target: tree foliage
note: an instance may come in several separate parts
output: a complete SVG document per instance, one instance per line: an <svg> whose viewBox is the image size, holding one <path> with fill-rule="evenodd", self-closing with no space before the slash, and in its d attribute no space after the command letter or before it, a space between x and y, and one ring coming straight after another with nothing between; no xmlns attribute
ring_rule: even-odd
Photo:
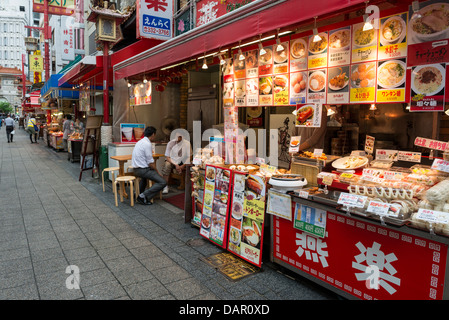
<svg viewBox="0 0 449 320"><path fill-rule="evenodd" d="M6 101L0 101L0 113L12 113L14 111L13 107L11 107L10 103Z"/></svg>

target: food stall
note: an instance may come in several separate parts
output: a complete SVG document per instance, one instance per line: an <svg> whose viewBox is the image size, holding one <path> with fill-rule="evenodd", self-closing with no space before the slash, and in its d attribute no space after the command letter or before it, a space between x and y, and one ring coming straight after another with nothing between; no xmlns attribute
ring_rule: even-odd
<svg viewBox="0 0 449 320"><path fill-rule="evenodd" d="M293 152L289 171L259 163L254 166L242 158L229 161L221 152L215 153L205 148L198 152L191 169L192 183L192 223L199 226L201 235L256 266L261 266L264 237L270 248L270 260L349 299L415 299L445 300L449 299L449 285L447 280L449 233L449 171L448 142L438 132L439 122L438 113L446 110L448 97L443 90L447 83L446 64L448 57L442 47L447 45L449 24L436 33L422 17L449 13L449 4L432 1L409 4L380 13L379 27L365 30L363 20L355 19L321 28L320 33L321 40L313 41L314 35L297 33L279 41L287 53L275 53L276 42L262 43L262 47L273 56L261 60L256 77L235 52L234 60L228 63L223 74L223 108L246 107L253 103L260 106L296 105L295 126L313 126L315 115L325 107L332 121L343 114L348 120L355 108L361 109L354 113L360 128L359 141L345 146L346 133L341 128L323 153L321 148L310 152ZM397 115L394 108L400 108L401 113L414 116L411 130L390 133L380 120L385 114L393 120ZM259 50L250 48L243 55L256 58ZM409 127L408 120L401 119L392 126ZM232 129L232 121L225 122L225 129ZM228 189L222 189L223 181L230 182Z"/></svg>
<svg viewBox="0 0 449 320"><path fill-rule="evenodd" d="M68 145L67 143L68 159L69 161L74 162L80 161L81 155L81 150L84 138L83 139L83 134L79 129L75 129L75 130L72 134L68 136Z"/></svg>

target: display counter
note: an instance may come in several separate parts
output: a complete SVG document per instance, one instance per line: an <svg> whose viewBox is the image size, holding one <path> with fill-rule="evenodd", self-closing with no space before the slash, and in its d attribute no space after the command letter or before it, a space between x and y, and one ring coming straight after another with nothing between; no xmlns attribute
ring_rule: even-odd
<svg viewBox="0 0 449 320"><path fill-rule="evenodd" d="M68 160L72 162L76 162L80 161L81 148L83 143L83 139L81 138L77 139L73 138L69 138L68 141Z"/></svg>
<svg viewBox="0 0 449 320"><path fill-rule="evenodd" d="M49 137L49 143L51 147L57 151L65 150L64 149L63 135L62 132L51 132L48 137Z"/></svg>

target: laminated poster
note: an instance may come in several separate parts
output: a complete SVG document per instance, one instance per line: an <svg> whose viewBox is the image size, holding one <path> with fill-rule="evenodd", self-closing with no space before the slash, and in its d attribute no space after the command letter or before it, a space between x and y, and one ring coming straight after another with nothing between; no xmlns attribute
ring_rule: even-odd
<svg viewBox="0 0 449 320"><path fill-rule="evenodd" d="M316 70L308 71L308 83L307 88L308 92L307 97L307 103L324 104L326 103L327 93L327 69Z"/></svg>
<svg viewBox="0 0 449 320"><path fill-rule="evenodd" d="M233 178L234 182L233 194L229 227L229 237L228 250L245 260L260 267L262 260L262 252L263 238L266 192L266 182L264 178L259 176L237 172L234 172Z"/></svg>
<svg viewBox="0 0 449 320"><path fill-rule="evenodd" d="M328 63L328 32L323 32L319 33L321 40L314 42L314 36L309 36L308 43L308 53L309 51L308 60L308 69L317 69L327 67Z"/></svg>
<svg viewBox="0 0 449 320"><path fill-rule="evenodd" d="M424 65L412 67L411 80L411 88L410 111L444 111L445 101L446 64L430 64L428 65Z"/></svg>
<svg viewBox="0 0 449 320"><path fill-rule="evenodd" d="M302 71L307 70L308 66L308 37L304 37L302 38L294 39L290 41L290 72Z"/></svg>
<svg viewBox="0 0 449 320"><path fill-rule="evenodd" d="M259 69L258 67L259 63L259 51L257 50L252 50L244 53L245 57L246 74L246 78L257 78Z"/></svg>
<svg viewBox="0 0 449 320"><path fill-rule="evenodd" d="M407 12L406 12L386 17L380 19L379 41L378 60L393 59L407 56L407 26L408 16Z"/></svg>
<svg viewBox="0 0 449 320"><path fill-rule="evenodd" d="M245 106L246 106L246 81L243 79L239 80L237 80L234 82L235 92L235 100L234 105L238 107Z"/></svg>
<svg viewBox="0 0 449 320"><path fill-rule="evenodd" d="M223 98L223 106L226 107L230 107L234 106L235 89L234 76L232 75L228 75L223 77L223 82L224 80L223 87L223 94L222 92Z"/></svg>
<svg viewBox="0 0 449 320"><path fill-rule="evenodd" d="M273 81L272 76L268 76L264 77L259 77L259 105L262 106L269 106L273 105Z"/></svg>
<svg viewBox="0 0 449 320"><path fill-rule="evenodd" d="M259 105L259 79L257 78L249 78L248 80L247 78L245 82L246 86L246 106L253 107L255 107Z"/></svg>
<svg viewBox="0 0 449 320"><path fill-rule="evenodd" d="M376 68L377 62L370 62L366 63L363 63L351 65L350 86L350 103L371 103L375 101L376 75Z"/></svg>
<svg viewBox="0 0 449 320"><path fill-rule="evenodd" d="M244 79L246 76L246 66L245 59L240 60L240 54L238 53L236 54L234 54L233 64L234 70L234 75L235 79Z"/></svg>
<svg viewBox="0 0 449 320"><path fill-rule="evenodd" d="M263 55L259 55L259 59L258 63L259 67L259 77L261 76L272 75L273 73L273 46L267 46L263 49L267 52Z"/></svg>
<svg viewBox="0 0 449 320"><path fill-rule="evenodd" d="M287 41L288 42L283 42L279 45L281 45L283 49L279 51L278 45L274 45L273 48L273 59L274 63L273 68L273 72L275 75L278 74L283 74L288 73L289 69L289 42Z"/></svg>
<svg viewBox="0 0 449 320"><path fill-rule="evenodd" d="M345 104L349 103L349 86L350 66L343 66L339 67L328 68L328 83L327 104Z"/></svg>
<svg viewBox="0 0 449 320"><path fill-rule="evenodd" d="M227 237L226 231L228 227L228 211L231 192L232 171L228 169L216 166L206 165L205 172L205 183L203 205L200 229L200 234L211 241L224 248L226 247Z"/></svg>
<svg viewBox="0 0 449 320"><path fill-rule="evenodd" d="M407 67L405 57L400 59L396 59L383 61L378 61L377 81L377 85L376 102L405 102L406 73Z"/></svg>
<svg viewBox="0 0 449 320"><path fill-rule="evenodd" d="M289 79L288 74L284 74L286 75L277 75L273 76L273 104L276 106L289 105L289 83L288 85Z"/></svg>
<svg viewBox="0 0 449 320"><path fill-rule="evenodd" d="M354 63L368 61L376 60L377 58L378 45L377 44L378 30L374 28L369 30L363 31L364 22L352 25L352 55L351 62Z"/></svg>
<svg viewBox="0 0 449 320"><path fill-rule="evenodd" d="M321 127L321 120L322 104L298 104L296 107L296 118L295 127Z"/></svg>
<svg viewBox="0 0 449 320"><path fill-rule="evenodd" d="M329 67L339 66L344 65L349 65L351 58L351 27L347 26L342 28L330 31L329 36L329 61L328 63Z"/></svg>
<svg viewBox="0 0 449 320"><path fill-rule="evenodd" d="M294 216L294 228L303 231L307 232L315 236L319 237L324 238L326 233L326 219L327 215L326 211L312 207L307 206L296 202Z"/></svg>

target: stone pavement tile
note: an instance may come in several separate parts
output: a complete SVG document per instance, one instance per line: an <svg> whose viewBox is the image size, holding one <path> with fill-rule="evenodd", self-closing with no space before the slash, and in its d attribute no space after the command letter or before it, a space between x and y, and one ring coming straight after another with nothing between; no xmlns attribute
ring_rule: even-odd
<svg viewBox="0 0 449 320"><path fill-rule="evenodd" d="M40 240L32 242L29 242L29 246L31 251L37 250L41 250L55 248L60 247L60 245L57 239L47 239L40 241Z"/></svg>
<svg viewBox="0 0 449 320"><path fill-rule="evenodd" d="M123 245L119 245L119 246L97 249L98 255L105 261L119 258L131 256L131 254L129 250L125 247Z"/></svg>
<svg viewBox="0 0 449 320"><path fill-rule="evenodd" d="M0 251L0 262L2 261L11 260L28 257L30 256L30 253L27 247L19 247L21 248L17 248L8 250Z"/></svg>
<svg viewBox="0 0 449 320"><path fill-rule="evenodd" d="M114 236L110 231L106 229L106 230L97 231L89 232L85 232L84 234L89 241L93 241L103 239L110 238Z"/></svg>
<svg viewBox="0 0 449 320"><path fill-rule="evenodd" d="M40 299L37 288L35 283L31 283L27 283L20 286L6 289L0 291L0 300L38 300Z"/></svg>
<svg viewBox="0 0 449 320"><path fill-rule="evenodd" d="M175 262L171 260L168 256L164 255L159 255L149 258L139 259L142 264L149 270L151 271L163 268L171 267L171 266L175 265Z"/></svg>
<svg viewBox="0 0 449 320"><path fill-rule="evenodd" d="M17 259L7 260L0 262L0 274L6 274L8 273L20 271L27 270L31 271L33 267L32 264L31 259L28 255L28 257L19 258Z"/></svg>
<svg viewBox="0 0 449 320"><path fill-rule="evenodd" d="M134 300L157 300L163 297L167 297L170 293L165 286L164 286L156 279L152 279L147 281L146 281L126 286L125 285L125 289L129 296Z"/></svg>
<svg viewBox="0 0 449 320"><path fill-rule="evenodd" d="M41 261L56 258L63 258L64 256L63 250L59 247L55 247L55 248L46 249L42 250L33 250L31 253L31 257L33 262L37 261Z"/></svg>
<svg viewBox="0 0 449 320"><path fill-rule="evenodd" d="M0 289L11 288L21 286L28 283L33 283L35 282L34 275L32 271L33 270L23 270L21 271L15 271L5 274L0 274Z"/></svg>
<svg viewBox="0 0 449 320"><path fill-rule="evenodd" d="M107 282L95 285L94 286L82 287L82 290L85 296L86 300L110 300L124 297L128 294L116 280L111 282Z"/></svg>
<svg viewBox="0 0 449 320"><path fill-rule="evenodd" d="M99 250L114 247L118 246L122 244L118 239L114 237L110 237L110 238L95 240L90 241L91 245L96 249Z"/></svg>
<svg viewBox="0 0 449 320"><path fill-rule="evenodd" d="M121 284L122 286L126 286L129 285L146 281L154 278L154 275L143 266L139 266L141 267L137 267L129 269L123 270L119 270L115 272L114 273L115 276Z"/></svg>
<svg viewBox="0 0 449 320"><path fill-rule="evenodd" d="M75 237L72 239L60 239L60 245L63 250L67 250L79 248L88 247L92 245L90 243L84 235L80 236Z"/></svg>
<svg viewBox="0 0 449 320"><path fill-rule="evenodd" d="M104 267L104 268L87 271L83 271L80 266L80 286L83 287L87 287L96 285L107 282L112 282L117 280L116 278L111 272L108 268Z"/></svg>
<svg viewBox="0 0 449 320"><path fill-rule="evenodd" d="M66 258L69 262L82 259L94 257L98 256L97 251L93 248L89 246L85 247L84 247L67 250L64 250L64 254Z"/></svg>
<svg viewBox="0 0 449 320"><path fill-rule="evenodd" d="M191 275L182 268L177 265L173 265L171 266L154 270L151 271L156 278L164 285L170 283L191 277Z"/></svg>
<svg viewBox="0 0 449 320"><path fill-rule="evenodd" d="M83 292L79 289L75 288L71 289L67 287L67 281L69 284L73 284L72 277L71 273L66 273L65 268L60 271L36 275L36 280L37 286L41 300L72 300L82 298L84 297Z"/></svg>
<svg viewBox="0 0 449 320"><path fill-rule="evenodd" d="M131 249L135 249L137 248L144 247L150 244L150 242L145 237L141 236L137 236L137 237L130 238L121 240L122 243L126 248Z"/></svg>
<svg viewBox="0 0 449 320"><path fill-rule="evenodd" d="M54 258L46 260L37 261L33 262L33 268L36 275L36 276L51 273L57 272L64 273L66 269L69 264L65 257L56 257L58 258Z"/></svg>
<svg viewBox="0 0 449 320"><path fill-rule="evenodd" d="M158 247L153 244L149 242L147 245L130 249L130 251L137 259L142 260L158 256L163 255L163 253Z"/></svg>
<svg viewBox="0 0 449 320"><path fill-rule="evenodd" d="M70 260L69 263L78 267L80 271L80 273L99 269L106 268L106 264L103 261L99 256L94 256L96 257L91 257L87 258Z"/></svg>
<svg viewBox="0 0 449 320"><path fill-rule="evenodd" d="M209 294L210 292L206 287L199 283L196 279L192 278L187 278L189 279L185 279L167 284L165 286L176 299L180 300L184 300L191 299L197 296L201 296L205 294Z"/></svg>
<svg viewBox="0 0 449 320"><path fill-rule="evenodd" d="M131 255L129 256L108 260L104 260L104 262L109 269L114 273L123 270L139 267L142 265L140 261L135 258L135 257Z"/></svg>
<svg viewBox="0 0 449 320"><path fill-rule="evenodd" d="M4 241L0 241L0 251L15 249L21 248L25 247L28 248L28 242L26 238L27 237L24 237L17 240L15 239L10 240L10 239Z"/></svg>

